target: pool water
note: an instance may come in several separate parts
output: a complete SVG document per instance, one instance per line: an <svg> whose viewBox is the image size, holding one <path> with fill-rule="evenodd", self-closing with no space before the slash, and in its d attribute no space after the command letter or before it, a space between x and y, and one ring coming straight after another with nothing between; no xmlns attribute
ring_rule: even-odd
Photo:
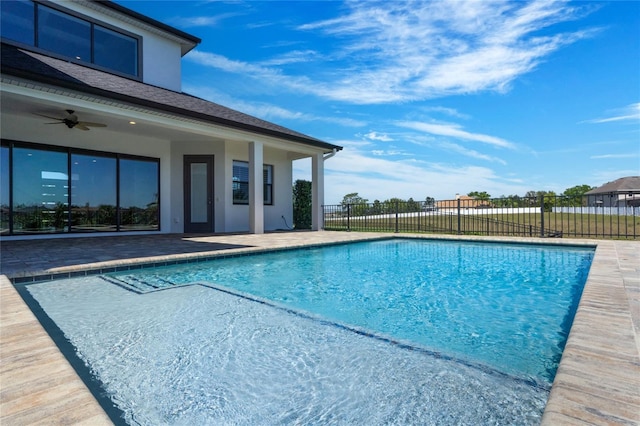
<svg viewBox="0 0 640 426"><path fill-rule="evenodd" d="M61 330L129 424L274 424L279 423L320 424L479 424L538 424L593 256L593 249L523 245L484 244L395 239L231 258L207 262L28 285L29 292Z"/></svg>

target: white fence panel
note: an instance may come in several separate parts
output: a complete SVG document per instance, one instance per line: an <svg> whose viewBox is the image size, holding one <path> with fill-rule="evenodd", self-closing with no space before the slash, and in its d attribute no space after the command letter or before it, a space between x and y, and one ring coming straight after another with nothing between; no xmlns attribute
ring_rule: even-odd
<svg viewBox="0 0 640 426"><path fill-rule="evenodd" d="M598 215L638 216L640 216L640 207L554 207L552 212L556 213L587 214Z"/></svg>

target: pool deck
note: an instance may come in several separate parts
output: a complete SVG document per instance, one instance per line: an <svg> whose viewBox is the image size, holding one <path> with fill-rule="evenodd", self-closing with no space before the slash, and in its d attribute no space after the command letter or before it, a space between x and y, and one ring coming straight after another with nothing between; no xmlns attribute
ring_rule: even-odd
<svg viewBox="0 0 640 426"><path fill-rule="evenodd" d="M22 299L10 281L27 282L34 276L62 276L88 270L94 271L143 263L147 264L259 251L383 238L392 236L413 237L413 235L321 231L235 235L180 235L176 234L0 241L0 425L68 424L103 425L112 424L109 418ZM414 235L418 238L586 245L597 246L596 253L585 288L542 420L542 425L640 425L640 242L597 240L548 239Z"/></svg>

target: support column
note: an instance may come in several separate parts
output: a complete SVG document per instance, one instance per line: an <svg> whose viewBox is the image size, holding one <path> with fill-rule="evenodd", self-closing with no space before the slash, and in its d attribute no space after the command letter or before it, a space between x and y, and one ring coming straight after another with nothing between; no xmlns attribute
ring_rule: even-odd
<svg viewBox="0 0 640 426"><path fill-rule="evenodd" d="M324 223L323 224L324 217L323 213L324 195L324 153L317 153L312 158L312 230L322 230Z"/></svg>
<svg viewBox="0 0 640 426"><path fill-rule="evenodd" d="M249 142L249 212L250 232L253 234L264 234L264 208L263 165L263 144L259 142Z"/></svg>

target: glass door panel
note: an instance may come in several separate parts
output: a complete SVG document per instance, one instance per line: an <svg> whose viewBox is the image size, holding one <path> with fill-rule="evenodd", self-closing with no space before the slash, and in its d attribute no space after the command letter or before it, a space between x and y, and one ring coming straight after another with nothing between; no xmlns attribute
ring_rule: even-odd
<svg viewBox="0 0 640 426"><path fill-rule="evenodd" d="M213 156L197 155L184 156L184 232L188 233L199 232L214 232L213 215Z"/></svg>
<svg viewBox="0 0 640 426"><path fill-rule="evenodd" d="M193 223L206 223L208 220L208 204L209 198L207 195L207 186L208 182L207 169L207 162L202 163L191 163L190 171L191 175L191 181L190 202L191 208L190 221Z"/></svg>

